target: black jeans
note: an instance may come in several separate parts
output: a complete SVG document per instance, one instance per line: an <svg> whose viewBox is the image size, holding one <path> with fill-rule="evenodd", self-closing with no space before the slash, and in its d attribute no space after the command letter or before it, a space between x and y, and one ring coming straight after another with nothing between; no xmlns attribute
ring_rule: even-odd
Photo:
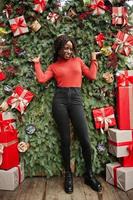
<svg viewBox="0 0 133 200"><path fill-rule="evenodd" d="M92 169L91 158L91 149L88 136L88 131L86 121L82 104L82 101L80 91L81 93L80 88L74 88L57 88L55 94L53 101L53 116L57 125L61 140L61 151L65 170L67 171L70 170L70 119L80 142L82 148L82 152L85 163L86 171L90 171Z"/></svg>

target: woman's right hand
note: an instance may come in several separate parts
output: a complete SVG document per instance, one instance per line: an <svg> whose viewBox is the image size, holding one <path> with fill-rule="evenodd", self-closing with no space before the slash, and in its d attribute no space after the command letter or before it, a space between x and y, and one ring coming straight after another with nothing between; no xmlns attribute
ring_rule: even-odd
<svg viewBox="0 0 133 200"><path fill-rule="evenodd" d="M36 63L40 62L40 56L34 58L33 57L32 62Z"/></svg>

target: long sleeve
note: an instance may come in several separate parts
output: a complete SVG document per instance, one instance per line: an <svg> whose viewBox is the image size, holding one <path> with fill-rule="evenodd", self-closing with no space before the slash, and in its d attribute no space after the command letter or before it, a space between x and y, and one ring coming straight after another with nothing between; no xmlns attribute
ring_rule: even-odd
<svg viewBox="0 0 133 200"><path fill-rule="evenodd" d="M82 60L81 59L81 63L82 71L83 75L85 76L90 80L95 80L96 78L98 66L98 64L96 60L92 60L90 66L90 68L86 66Z"/></svg>
<svg viewBox="0 0 133 200"><path fill-rule="evenodd" d="M42 71L40 62L34 64L36 77L39 83L45 83L49 80L53 78L54 75L53 74L52 68L50 65L45 72Z"/></svg>

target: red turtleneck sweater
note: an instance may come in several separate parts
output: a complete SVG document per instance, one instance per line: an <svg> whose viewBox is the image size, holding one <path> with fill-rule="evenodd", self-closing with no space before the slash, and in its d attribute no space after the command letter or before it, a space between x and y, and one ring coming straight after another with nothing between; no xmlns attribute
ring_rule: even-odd
<svg viewBox="0 0 133 200"><path fill-rule="evenodd" d="M47 82L48 81L53 78L55 78L58 87L81 87L82 81L82 75L86 76L89 80L94 80L96 79L97 69L98 65L96 60L92 60L89 68L84 64L83 60L78 57L74 58L72 58L68 60L59 60L49 66L45 72L43 72L41 68L41 64L38 62L39 63L35 63L35 71L38 82L43 83Z"/></svg>

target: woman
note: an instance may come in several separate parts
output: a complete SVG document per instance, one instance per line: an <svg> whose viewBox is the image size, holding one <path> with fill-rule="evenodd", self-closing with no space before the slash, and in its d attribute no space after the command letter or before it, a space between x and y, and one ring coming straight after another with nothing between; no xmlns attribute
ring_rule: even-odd
<svg viewBox="0 0 133 200"><path fill-rule="evenodd" d="M98 66L96 59L96 55L100 53L93 52L90 67L89 69L80 58L74 56L76 53L76 46L74 41L69 36L65 35L60 35L55 41L54 45L55 49L54 60L53 64L49 65L49 66L45 72L42 71L40 63L40 58L38 57L34 58L33 60L35 68L35 71L38 82L43 83L48 81L53 78L55 78L57 85L56 91L54 96L53 103L52 112L53 110L53 116L57 125L61 140L61 150L65 172L65 176L64 189L66 193L73 193L73 179L71 170L70 165L70 119L75 130L81 145L82 149L83 156L85 163L85 172L84 176L85 184L89 185L93 190L97 191L101 191L102 187L93 174L92 170L91 155L91 149L88 136L87 123L84 114L81 96L82 75L86 76L90 80L95 80L96 78Z"/></svg>

